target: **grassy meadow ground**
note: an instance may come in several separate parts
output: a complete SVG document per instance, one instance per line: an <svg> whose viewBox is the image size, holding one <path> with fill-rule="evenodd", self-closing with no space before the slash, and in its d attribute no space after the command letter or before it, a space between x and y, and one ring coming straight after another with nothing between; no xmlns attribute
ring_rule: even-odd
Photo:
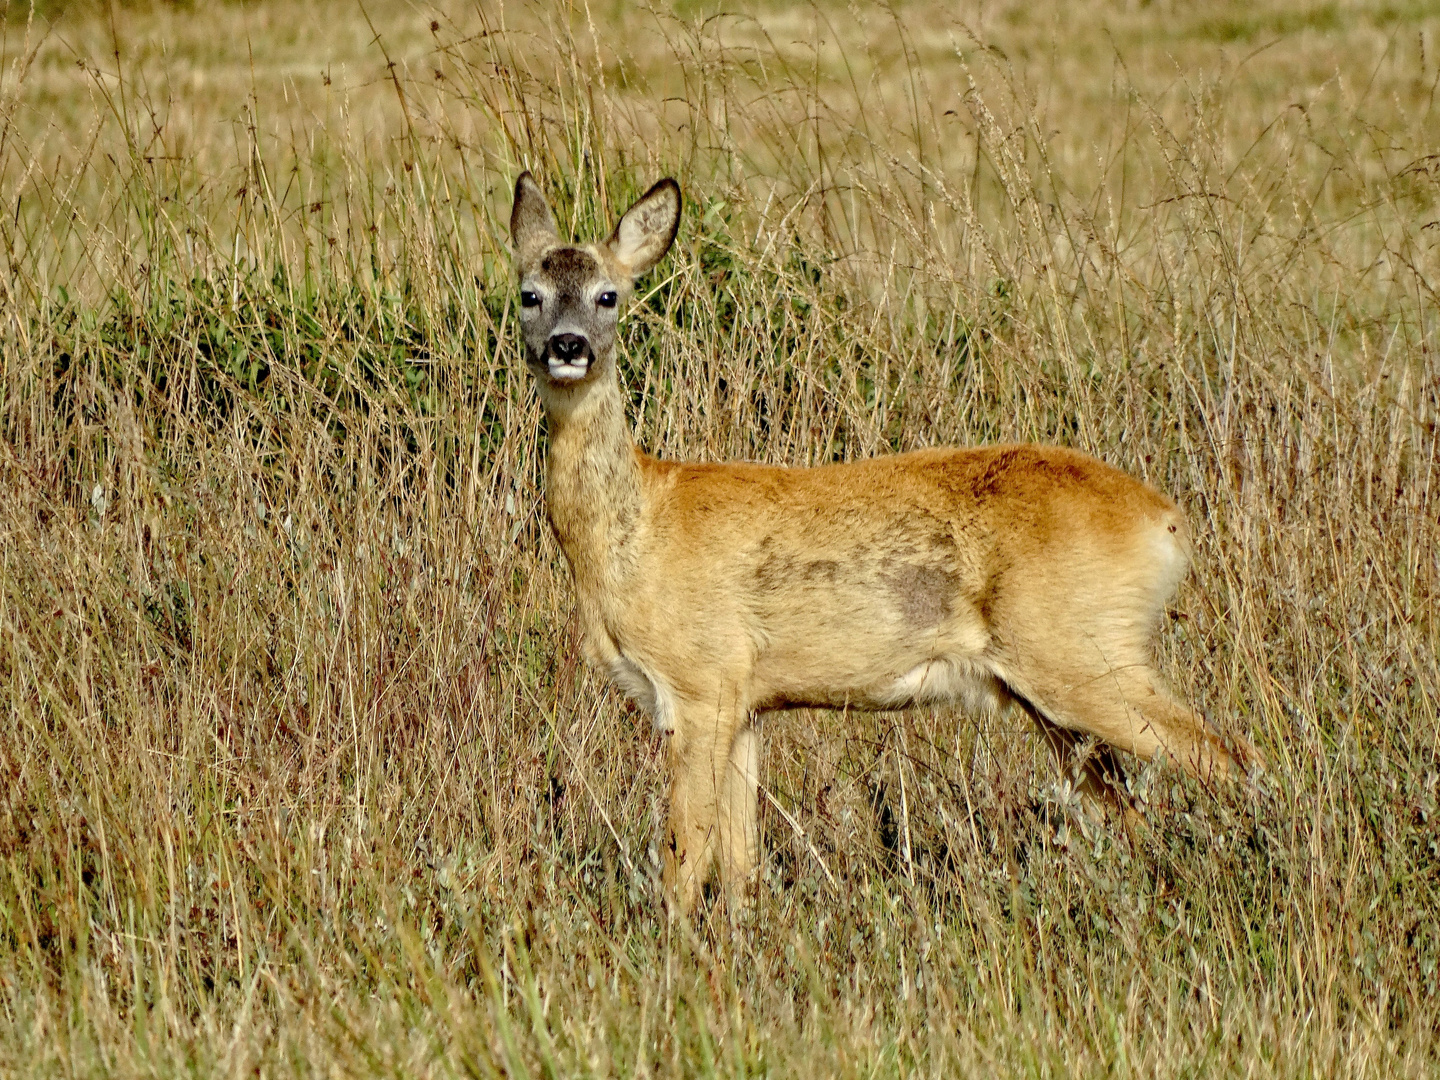
<svg viewBox="0 0 1440 1080"><path fill-rule="evenodd" d="M233 4L8 7L0 85L0 1076L1433 1076L1440 1050L1440 12L1417 0L764 5L454 5L259 0ZM765 721L764 870L751 913L668 924L656 890L663 751L647 722L581 664L565 568L543 514L543 421L518 357L505 225L514 175L535 168L568 228L592 235L660 174L676 174L689 198L678 244L638 294L622 342L638 440L664 456L811 463L935 444L1031 439L1072 444L1151 480L1186 506L1198 536L1195 566L1162 633L1163 670L1227 732L1252 738L1271 766L1257 787L1207 792L1159 767L1130 768L1145 829L1095 829L1017 716L795 713Z"/></svg>

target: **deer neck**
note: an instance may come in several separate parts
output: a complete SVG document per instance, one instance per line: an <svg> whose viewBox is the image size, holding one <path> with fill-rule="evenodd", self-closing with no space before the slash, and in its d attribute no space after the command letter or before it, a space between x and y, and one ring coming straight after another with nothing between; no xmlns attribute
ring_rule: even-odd
<svg viewBox="0 0 1440 1080"><path fill-rule="evenodd" d="M603 587L617 568L617 557L636 529L642 502L641 476L618 383L611 376L572 392L546 394L549 432L546 497L551 520L574 573L578 589L583 593Z"/></svg>

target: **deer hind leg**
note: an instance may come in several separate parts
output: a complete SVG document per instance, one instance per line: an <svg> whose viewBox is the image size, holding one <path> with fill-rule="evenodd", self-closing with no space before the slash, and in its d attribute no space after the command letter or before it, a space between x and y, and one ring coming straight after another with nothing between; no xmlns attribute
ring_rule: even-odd
<svg viewBox="0 0 1440 1080"><path fill-rule="evenodd" d="M1068 731L1094 735L1115 748L1148 760L1160 752L1203 781L1235 772L1234 760L1200 715L1174 698L1159 675L1146 661L1108 664L1102 662L1049 671L1038 680L1036 703L1047 718Z"/></svg>
<svg viewBox="0 0 1440 1080"><path fill-rule="evenodd" d="M1128 815L1134 811L1124 784L1124 775L1112 746L1107 741L1087 749L1084 744L1087 740L1085 734L1062 727L1049 719L1027 698L1015 696L1015 700L1030 717L1042 738L1052 751L1061 769L1071 777L1086 809L1094 815L1102 815L1109 809Z"/></svg>
<svg viewBox="0 0 1440 1080"><path fill-rule="evenodd" d="M670 739L669 760L671 779L669 817L665 836L662 877L666 892L682 913L691 911L708 876L722 838L722 799L726 802L724 842L728 848L735 831L727 797L733 749L736 745L741 716L736 708L695 707L687 704L677 709L675 730Z"/></svg>

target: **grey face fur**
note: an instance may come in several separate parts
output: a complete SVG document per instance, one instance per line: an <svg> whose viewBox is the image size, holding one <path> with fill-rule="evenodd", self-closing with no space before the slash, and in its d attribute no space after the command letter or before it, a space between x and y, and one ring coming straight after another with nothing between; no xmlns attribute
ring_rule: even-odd
<svg viewBox="0 0 1440 1080"><path fill-rule="evenodd" d="M545 252L521 283L521 321L528 365L535 375L560 386L596 377L613 356L620 286L610 278L595 255L581 248L556 246Z"/></svg>
<svg viewBox="0 0 1440 1080"><path fill-rule="evenodd" d="M547 203L531 175L525 171L517 180L510 227L520 276L521 322L527 364L552 402L557 394L582 387L612 372L617 317L621 303L630 295L633 280L658 262L672 244L679 221L680 191L673 179L662 180L624 214L610 238L601 244L573 245L561 243Z"/></svg>

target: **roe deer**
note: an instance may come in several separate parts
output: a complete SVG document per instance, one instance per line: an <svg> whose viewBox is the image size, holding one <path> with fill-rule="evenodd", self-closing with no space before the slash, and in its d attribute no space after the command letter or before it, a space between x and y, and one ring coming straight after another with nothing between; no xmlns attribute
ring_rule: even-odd
<svg viewBox="0 0 1440 1080"><path fill-rule="evenodd" d="M1198 714L1173 698L1152 666L1151 638L1188 562L1187 523L1171 499L1110 466L1073 450L1030 445L935 449L813 468L659 461L634 447L614 363L617 315L635 280L665 256L677 232L682 197L674 180L662 179L627 211L604 243L570 244L561 239L543 194L528 171L516 183L510 229L519 276L524 350L548 416L547 502L550 519L572 570L586 653L668 733L671 786L662 875L671 899L689 911L717 853L726 890L742 885L756 860L759 747L751 719L756 712L795 706L877 709L950 701L1020 703L1064 762L1092 735L1103 742L1076 773L1082 794L1105 797L1114 775L1113 747L1148 759L1161 750L1201 779L1232 771L1234 761Z"/></svg>

